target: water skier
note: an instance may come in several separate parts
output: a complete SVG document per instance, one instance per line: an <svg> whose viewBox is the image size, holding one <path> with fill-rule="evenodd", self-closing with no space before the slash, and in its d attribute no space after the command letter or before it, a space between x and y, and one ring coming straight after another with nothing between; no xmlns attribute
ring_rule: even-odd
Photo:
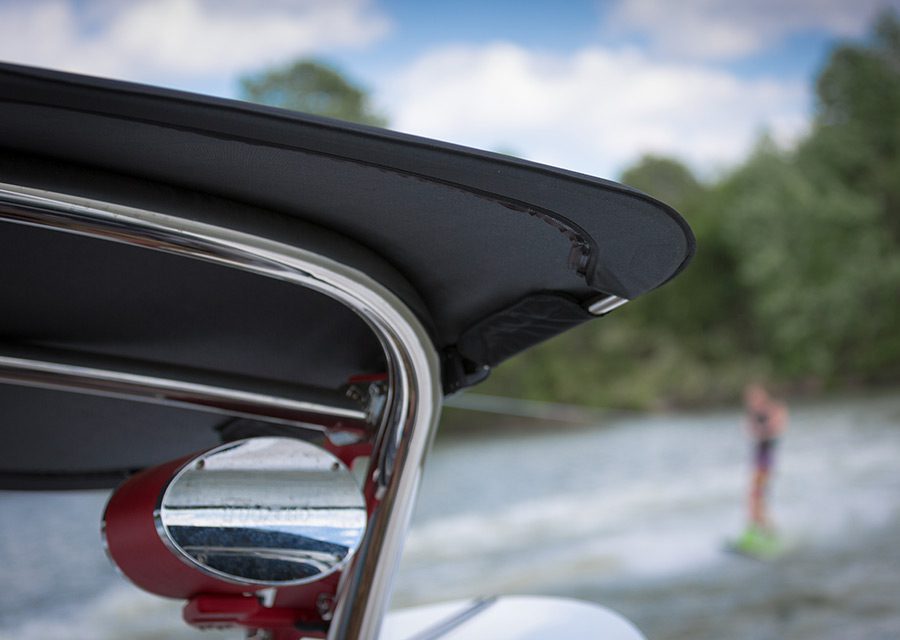
<svg viewBox="0 0 900 640"><path fill-rule="evenodd" d="M753 441L753 473L749 504L749 529L769 533L773 532L767 506L767 496L774 463L774 456L778 440L787 426L787 409L785 405L773 398L761 384L751 384L745 389L744 396L746 415L745 423L747 430Z"/></svg>

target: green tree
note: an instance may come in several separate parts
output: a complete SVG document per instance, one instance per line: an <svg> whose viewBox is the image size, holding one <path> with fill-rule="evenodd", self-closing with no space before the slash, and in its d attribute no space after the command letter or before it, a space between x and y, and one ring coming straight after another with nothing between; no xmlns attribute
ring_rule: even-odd
<svg viewBox="0 0 900 640"><path fill-rule="evenodd" d="M879 17L868 40L843 44L835 49L817 81L817 114L811 135L800 145L796 156L798 165L816 192L834 194L833 203L843 202L847 212L839 222L842 226L840 241L831 245L841 272L835 276L835 282L842 280L853 298L846 301L858 312L852 324L847 319L843 352L837 352L839 364L848 375L866 378L895 378L900 375L900 294L900 125L900 20L895 12L888 11Z"/></svg>
<svg viewBox="0 0 900 640"><path fill-rule="evenodd" d="M878 196L854 190L838 179L821 180L793 155L764 142L746 164L731 177L725 189L729 192L729 214L724 220L724 233L737 260L739 280L748 294L753 321L762 339L758 346L771 359L777 372L786 379L813 377L833 382L852 377L876 377L882 367L898 361L896 294L900 289L900 262L882 223Z"/></svg>
<svg viewBox="0 0 900 640"><path fill-rule="evenodd" d="M817 81L817 115L813 132L800 148L800 160L822 179L836 179L857 190L878 194L882 202L882 215L895 240L900 244L900 21L895 13L889 12L882 15L876 23L872 36L865 42L844 44L833 51L827 64Z"/></svg>
<svg viewBox="0 0 900 640"><path fill-rule="evenodd" d="M697 239L698 251L689 268L672 282L646 296L637 307L645 325L671 331L680 336L680 340L697 339L699 347L710 344L710 332L720 332L739 321L743 305L741 292L736 277L736 267L729 248L722 238L721 227L722 212L715 204L716 194L698 181L687 166L675 159L655 156L645 156L635 165L624 172L621 178L623 182L667 203L685 216Z"/></svg>
<svg viewBox="0 0 900 640"><path fill-rule="evenodd" d="M372 109L367 91L349 80L335 68L316 60L302 60L283 66L271 68L240 78L240 97L248 101L374 126L386 126L386 119Z"/></svg>
<svg viewBox="0 0 900 640"><path fill-rule="evenodd" d="M661 156L645 155L633 166L625 170L621 177L621 182L640 190L678 209L694 204L702 194L702 187L688 167L676 159Z"/></svg>

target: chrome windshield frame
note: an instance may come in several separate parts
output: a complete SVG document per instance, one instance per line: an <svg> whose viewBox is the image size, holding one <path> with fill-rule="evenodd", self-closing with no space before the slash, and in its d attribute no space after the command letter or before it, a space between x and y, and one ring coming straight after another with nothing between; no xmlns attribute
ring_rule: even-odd
<svg viewBox="0 0 900 640"><path fill-rule="evenodd" d="M378 499L358 552L343 573L328 634L329 639L376 638L389 602L391 589L420 481L424 462L435 431L442 400L438 356L426 330L406 304L384 286L361 271L302 248L236 230L146 210L0 182L0 222L22 224L116 242L195 259L284 281L320 292L346 305L366 322L381 342L388 364L388 397L377 430L373 430L374 450L365 482Z"/></svg>

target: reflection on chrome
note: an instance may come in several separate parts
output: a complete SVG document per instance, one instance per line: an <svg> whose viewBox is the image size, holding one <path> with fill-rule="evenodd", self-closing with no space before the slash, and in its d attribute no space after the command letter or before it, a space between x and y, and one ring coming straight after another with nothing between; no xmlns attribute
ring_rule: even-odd
<svg viewBox="0 0 900 640"><path fill-rule="evenodd" d="M605 315L629 302L628 299L613 295L609 295L595 301L589 305L588 310L592 315L599 316Z"/></svg>
<svg viewBox="0 0 900 640"><path fill-rule="evenodd" d="M214 575L244 583L281 585L302 583L320 578L342 567L359 546L366 527L366 509L363 495L347 467L331 454L307 442L284 437L265 437L245 440L221 446L188 462L174 478L161 497L157 523L163 540L189 562Z"/></svg>

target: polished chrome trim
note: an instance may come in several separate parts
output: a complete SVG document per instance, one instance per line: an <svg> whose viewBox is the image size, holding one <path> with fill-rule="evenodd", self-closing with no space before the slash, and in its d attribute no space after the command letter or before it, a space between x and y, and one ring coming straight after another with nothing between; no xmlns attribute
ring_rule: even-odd
<svg viewBox="0 0 900 640"><path fill-rule="evenodd" d="M12 185L0 185L0 220L94 237L206 261L311 288L344 303L367 322L379 338L388 358L389 400L378 434L366 482L380 499L370 517L365 537L351 564L343 574L334 616L329 631L329 639L376 638L389 602L391 588L420 480L423 464L435 430L441 399L438 356L428 334L410 309L388 289L364 273L326 257L289 245L230 229L130 207Z"/></svg>
<svg viewBox="0 0 900 640"><path fill-rule="evenodd" d="M260 587L279 588L313 583L344 569L352 560L359 546L349 547L347 555L335 564L318 574L289 581L269 581L251 578L238 578L201 562L187 551L173 536L167 525L163 512L174 487L182 477L196 468L198 462L206 461L212 456L237 449L252 440L258 442L261 438L252 438L239 441L229 442L210 449L183 463L169 479L160 493L152 515L155 528L162 542L173 555L186 564L207 574L229 583L252 587L254 591ZM319 455L327 459L328 466L336 470L341 469L346 475L348 484L358 491L360 503L357 509L361 510L363 519L367 520L365 499L346 465L331 453L310 443L293 440L294 446L314 450ZM240 501L244 507L248 503L256 505L258 501L245 499ZM264 555L268 550L256 549L257 554ZM325 495L321 491L314 497L320 499ZM241 526L248 526L248 521L244 517ZM278 550L287 554L294 550ZM269 440L278 440L278 437L268 437ZM105 513L103 530L105 530ZM248 548L245 552L252 553Z"/></svg>
<svg viewBox="0 0 900 640"><path fill-rule="evenodd" d="M225 415L300 426L365 425L369 417L366 410L340 392L323 389L272 383L261 384L258 380L193 371L181 368L155 366L143 363L125 362L92 354L79 354L65 351L0 345L0 382L120 398L149 403L180 407Z"/></svg>
<svg viewBox="0 0 900 640"><path fill-rule="evenodd" d="M598 316L605 315L629 302L628 299L613 295L609 295L595 301L588 306L588 311L592 314Z"/></svg>

